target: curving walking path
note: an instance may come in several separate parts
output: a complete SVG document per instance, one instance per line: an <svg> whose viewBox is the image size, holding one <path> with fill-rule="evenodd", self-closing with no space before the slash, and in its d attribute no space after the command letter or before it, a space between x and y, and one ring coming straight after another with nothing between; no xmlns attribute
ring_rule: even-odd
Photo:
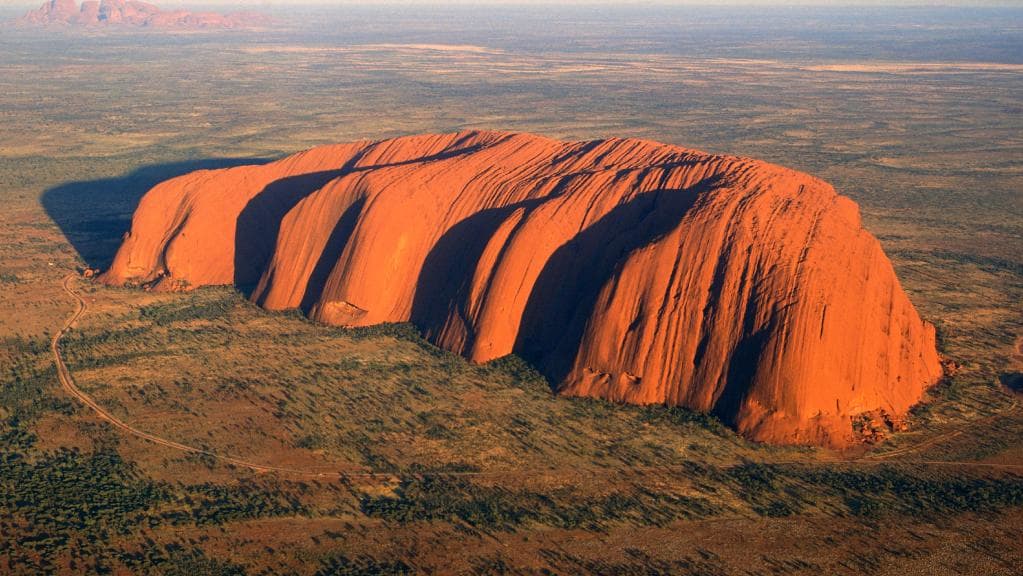
<svg viewBox="0 0 1023 576"><path fill-rule="evenodd" d="M918 443L884 452L870 455L866 458L873 460L885 460L890 458L920 451L945 441L963 435L966 427L974 427L992 422L1008 415L1017 409L1018 403L1016 399L1012 398L1010 404L1003 409L982 419L976 420ZM1023 465L1000 465L1012 468L1023 468Z"/></svg>
<svg viewBox="0 0 1023 576"><path fill-rule="evenodd" d="M64 290L76 300L76 308L53 338L50 345L55 361L58 379L63 389L90 409L98 416L126 434L181 452L206 456L228 464L262 473L272 472L309 477L340 479L354 479L393 480L397 474L373 472L363 470L320 471L263 464L181 443L133 427L109 412L77 386L60 352L60 342L89 307L85 300L71 285L76 276L72 273L64 277L62 284ZM794 460L771 461L764 464L812 464L817 463L871 465L885 464L889 457L917 450L957 435L962 434L962 430L954 430L922 443L871 457L860 459ZM913 460L902 463L916 465L972 467L1012 470L1023 470L1023 464L1005 464L958 461ZM477 472L437 472L412 474L418 476L530 476L539 475L554 471L517 470L511 471ZM636 472L646 469L653 471L665 471L681 468L670 466L633 468L629 470ZM994 419L1017 407L1015 401L1008 409L989 418Z"/></svg>
<svg viewBox="0 0 1023 576"><path fill-rule="evenodd" d="M262 464L227 455L219 454L204 449L167 439L144 431L127 424L101 406L89 395L78 388L60 352L60 341L72 328L75 323L87 309L87 302L70 286L76 274L69 274L63 278L63 289L76 300L76 309L62 327L51 339L51 350L54 356L59 382L66 392L80 401L102 419L126 433L161 446L187 453L208 456L226 463L260 472L275 472L307 476L340 478L353 476L384 477L388 475L366 472L320 472Z"/></svg>

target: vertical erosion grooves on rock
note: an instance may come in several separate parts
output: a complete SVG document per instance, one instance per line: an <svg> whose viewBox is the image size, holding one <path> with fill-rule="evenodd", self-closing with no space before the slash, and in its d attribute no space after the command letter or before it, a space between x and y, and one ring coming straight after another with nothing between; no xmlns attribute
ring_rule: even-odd
<svg viewBox="0 0 1023 576"><path fill-rule="evenodd" d="M856 205L816 178L774 165L633 139L562 142L525 133L465 132L320 147L270 164L191 174L160 184L145 196L105 281L151 283L160 289L230 283L251 289L251 299L269 309L301 308L314 319L339 326L412 321L435 343L479 363L515 352L537 366L561 393L636 403L663 403L710 411L752 438L774 442L843 445L851 440L850 416L876 409L902 415L941 374L932 327L918 317L876 240L863 229Z"/></svg>

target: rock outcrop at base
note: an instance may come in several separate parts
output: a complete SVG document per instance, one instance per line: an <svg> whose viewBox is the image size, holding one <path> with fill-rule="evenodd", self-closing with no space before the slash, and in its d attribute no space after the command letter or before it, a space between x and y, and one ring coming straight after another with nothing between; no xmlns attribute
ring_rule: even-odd
<svg viewBox="0 0 1023 576"><path fill-rule="evenodd" d="M40 8L31 11L16 22L22 25L106 26L126 26L156 28L195 29L220 28L243 28L267 24L267 18L259 14L244 12L225 14L209 12L193 12L182 10L164 11L150 3L138 0L85 0L79 7L75 0L48 0Z"/></svg>
<svg viewBox="0 0 1023 576"><path fill-rule="evenodd" d="M300 308L324 323L353 326L412 321L430 341L479 363L514 353L539 367L560 393L638 404L662 403L713 412L748 437L769 442L844 445L852 440L851 417L872 411L903 415L942 374L933 327L919 318L876 239L863 229L856 204L812 176L756 160L716 155L635 139L564 142L524 133L465 132L319 147L269 164L197 172L161 183L145 195L105 281L112 284L148 284L161 290L230 283L251 288L251 299L269 309Z"/></svg>

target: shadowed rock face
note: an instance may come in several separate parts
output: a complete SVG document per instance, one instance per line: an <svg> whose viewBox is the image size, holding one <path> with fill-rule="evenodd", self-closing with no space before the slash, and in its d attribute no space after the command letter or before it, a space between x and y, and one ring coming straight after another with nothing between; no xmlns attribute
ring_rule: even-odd
<svg viewBox="0 0 1023 576"><path fill-rule="evenodd" d="M148 283L159 289L229 283L252 287L251 299L269 309L301 308L324 323L355 326L412 320L432 342L480 363L515 352L537 366L562 393L632 403L665 403L714 412L750 438L773 442L842 445L851 440L850 416L877 409L902 415L941 374L933 327L922 321L904 294L877 240L862 228L857 206L814 177L756 160L708 154L641 140L563 142L527 134L469 132L320 147L265 165L196 172L157 185L143 199L105 281L113 284Z"/></svg>
<svg viewBox="0 0 1023 576"><path fill-rule="evenodd" d="M75 0L49 0L39 8L29 12L17 22L26 25L43 25L52 24L80 26L116 25L161 28L229 28L254 26L266 23L265 17L251 13L241 13L223 14L203 12L198 13L181 10L164 11L152 4L138 0L85 0L79 8Z"/></svg>

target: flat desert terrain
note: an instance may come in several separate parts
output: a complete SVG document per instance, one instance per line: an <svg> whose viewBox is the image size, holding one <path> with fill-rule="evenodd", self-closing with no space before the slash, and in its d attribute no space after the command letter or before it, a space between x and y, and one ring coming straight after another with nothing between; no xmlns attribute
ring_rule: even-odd
<svg viewBox="0 0 1023 576"><path fill-rule="evenodd" d="M390 7L282 10L271 30L192 33L4 28L0 38L0 573L328 574L1019 574L1023 551L1023 185L1023 11L1016 9L791 9L756 15L742 8L490 8ZM79 276L87 268L107 270L142 194L167 178L202 169L261 163L321 144L470 129L525 131L563 139L634 137L765 160L816 175L859 204L866 228L878 238L919 315L938 327L939 350L955 369L914 408L903 430L865 421L877 440L844 450L751 443L710 415L661 406L640 407L558 396L532 367L514 356L478 366L425 342L407 323L344 330L311 322L296 311L267 312L229 285L172 293L108 287ZM76 310L78 293L85 307L58 345L75 386L103 409L98 413L62 386L50 343ZM170 441L159 445L132 430Z"/></svg>

